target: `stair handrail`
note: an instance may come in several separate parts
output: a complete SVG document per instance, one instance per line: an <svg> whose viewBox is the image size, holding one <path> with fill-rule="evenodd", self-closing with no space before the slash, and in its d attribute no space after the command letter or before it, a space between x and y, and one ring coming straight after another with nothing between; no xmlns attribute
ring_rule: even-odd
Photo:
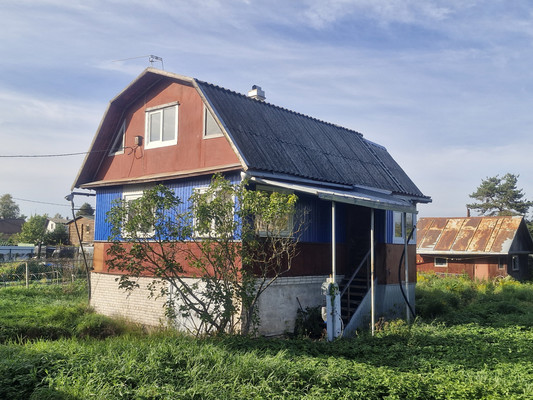
<svg viewBox="0 0 533 400"><path fill-rule="evenodd" d="M361 268L365 265L370 255L371 250L369 249L368 251L351 277L345 285L345 286L341 292L340 295L341 298L349 287L355 277L359 272Z"/></svg>

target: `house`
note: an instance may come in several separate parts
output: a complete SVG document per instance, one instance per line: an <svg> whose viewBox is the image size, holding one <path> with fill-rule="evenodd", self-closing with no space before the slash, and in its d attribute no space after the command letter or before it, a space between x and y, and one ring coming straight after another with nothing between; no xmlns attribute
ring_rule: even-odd
<svg viewBox="0 0 533 400"><path fill-rule="evenodd" d="M58 217L54 217L52 218L48 218L47 220L46 231L49 232L54 232L54 231L58 225L63 225L66 229L67 222L68 224L68 219Z"/></svg>
<svg viewBox="0 0 533 400"><path fill-rule="evenodd" d="M80 245L80 241L79 237L81 237L81 241L83 245L92 245L94 241L94 216L81 215L71 220L67 223L69 237L69 242L71 245L78 246Z"/></svg>
<svg viewBox="0 0 533 400"><path fill-rule="evenodd" d="M22 225L24 224L25 220L21 218L12 218L10 219L0 219L0 242L8 242L10 237L21 232L22 230Z"/></svg>
<svg viewBox="0 0 533 400"><path fill-rule="evenodd" d="M262 296L259 306L260 334L274 335L293 330L298 308L322 306L326 300L321 285L330 277L341 286L343 301L342 315L346 334L368 323L378 316L406 310L398 275L398 267L404 251L409 252L403 263L408 268L401 277L410 301L414 304L415 268L415 241L405 242L415 220L417 204L430 202L394 160L384 147L366 139L360 133L267 103L262 89L254 86L247 96L199 80L152 68L148 68L110 102L72 188L93 189L96 193L94 240L94 269L92 273L92 305L100 314L119 314L146 324L158 325L163 318L162 304L165 299L147 300L141 289L127 295L117 289L118 272L107 270L106 261L110 228L105 218L114 200L133 198L154 183L164 183L186 202L194 190L208 185L213 174L221 173L234 183L246 178L251 186L294 192L299 196L299 206L309 210L309 224L299 243L299 253L290 270L275 282ZM141 287L152 280L147 276L139 281Z"/></svg>
<svg viewBox="0 0 533 400"><path fill-rule="evenodd" d="M529 279L531 275L528 265L529 254L533 254L533 242L523 217L519 216L499 216L495 217L420 218L417 227L417 265L418 271L449 275L467 274L470 278L483 280L509 276L521 280Z"/></svg>

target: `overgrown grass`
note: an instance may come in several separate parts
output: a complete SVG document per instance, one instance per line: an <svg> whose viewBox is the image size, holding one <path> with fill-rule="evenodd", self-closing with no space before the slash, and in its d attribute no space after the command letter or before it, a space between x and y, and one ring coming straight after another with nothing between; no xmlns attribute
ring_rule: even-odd
<svg viewBox="0 0 533 400"><path fill-rule="evenodd" d="M505 327L510 326L533 327L533 283L521 283L509 278L492 281L473 281L466 277L439 277L433 274L423 274L418 276L417 289L417 313L426 320L436 320L451 324L477 323L484 326Z"/></svg>
<svg viewBox="0 0 533 400"><path fill-rule="evenodd" d="M16 340L45 339L53 340L61 338L74 336L83 337L89 336L100 337L118 334L124 331L123 327L124 323L113 319L94 314L88 306L86 284L52 285L33 284L29 289L22 287L10 287L0 289L0 343Z"/></svg>
<svg viewBox="0 0 533 400"><path fill-rule="evenodd" d="M419 310L432 316L426 320L419 318L411 327L402 321L390 321L373 337L365 332L354 338L331 343L301 339L292 340L232 337L217 337L196 339L173 332L160 332L148 335L128 333L103 339L81 338L74 329L58 340L10 341L0 346L0 398L15 399L343 399L531 399L533 392L533 331L522 313L509 312L504 305L492 314L506 319L506 323L483 317L495 302L515 305L526 313L533 307L533 289L530 284L508 282L493 284L470 283L463 280L439 280L429 277L421 279L418 294L420 302ZM440 313L428 305L432 291L444 302ZM510 314L520 319L520 324L513 324ZM75 306L82 297L73 297ZM469 316L480 321L470 322ZM0 290L0 298L6 294Z"/></svg>

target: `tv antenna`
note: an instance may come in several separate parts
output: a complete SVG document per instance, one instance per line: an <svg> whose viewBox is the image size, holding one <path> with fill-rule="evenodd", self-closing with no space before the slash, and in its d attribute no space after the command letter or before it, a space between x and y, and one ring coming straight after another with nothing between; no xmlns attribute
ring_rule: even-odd
<svg viewBox="0 0 533 400"><path fill-rule="evenodd" d="M160 62L161 64L161 69L164 70L164 67L163 58L155 55L145 55L143 56L133 57L124 59L116 60L112 61L114 62L118 62L131 60L135 59L148 58L148 60L151 65L152 68L154 64L154 62Z"/></svg>

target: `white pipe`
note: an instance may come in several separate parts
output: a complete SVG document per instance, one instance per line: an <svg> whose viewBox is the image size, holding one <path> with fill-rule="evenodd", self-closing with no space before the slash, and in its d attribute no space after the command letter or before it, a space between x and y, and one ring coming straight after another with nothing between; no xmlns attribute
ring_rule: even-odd
<svg viewBox="0 0 533 400"><path fill-rule="evenodd" d="M331 208L332 213L331 217L332 221L332 282L336 284L336 205L335 201L332 201L332 210Z"/></svg>
<svg viewBox="0 0 533 400"><path fill-rule="evenodd" d="M375 270L374 247L374 209L371 209L371 222L370 233L371 237L370 238L371 252L370 257L371 255L371 327L372 337L375 333L375 287L374 280Z"/></svg>

